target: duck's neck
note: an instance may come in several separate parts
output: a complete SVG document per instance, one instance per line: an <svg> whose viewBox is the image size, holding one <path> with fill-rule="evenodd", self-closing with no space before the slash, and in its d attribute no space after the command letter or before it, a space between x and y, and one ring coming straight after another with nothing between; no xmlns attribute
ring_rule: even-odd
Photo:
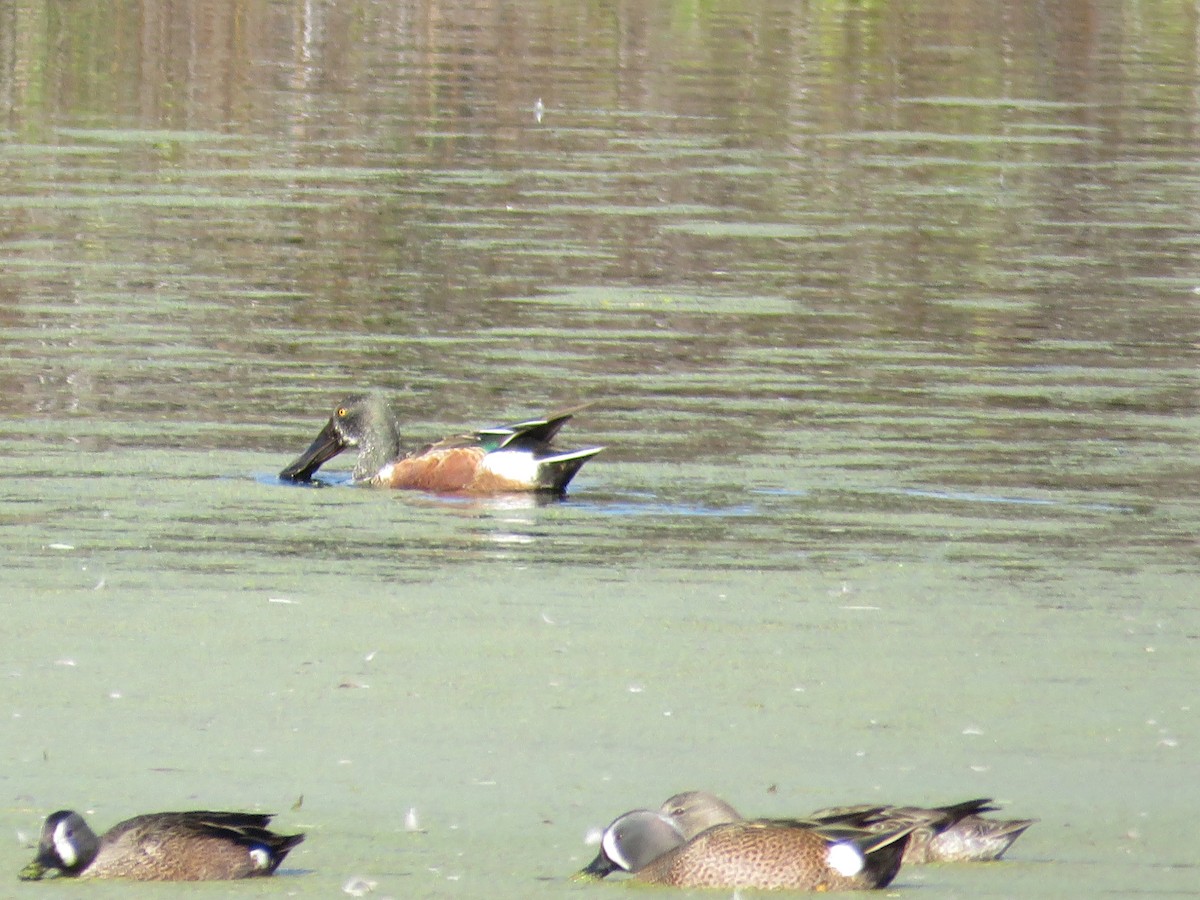
<svg viewBox="0 0 1200 900"><path fill-rule="evenodd" d="M360 445L358 458L353 474L354 481L366 481L375 477L385 465L395 460L399 455L400 437L398 424L389 405L382 401L371 404Z"/></svg>

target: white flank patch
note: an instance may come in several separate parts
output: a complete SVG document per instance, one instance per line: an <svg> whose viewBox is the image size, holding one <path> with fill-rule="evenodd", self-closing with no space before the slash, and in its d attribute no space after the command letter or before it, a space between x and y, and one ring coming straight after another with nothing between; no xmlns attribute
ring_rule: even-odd
<svg viewBox="0 0 1200 900"><path fill-rule="evenodd" d="M503 479L522 484L532 485L537 483L539 463L529 452L500 450L485 455L481 464L481 468Z"/></svg>
<svg viewBox="0 0 1200 900"><path fill-rule="evenodd" d="M859 849L850 843L842 842L831 845L827 852L827 864L841 875L847 877L852 877L860 873L865 865L865 858Z"/></svg>
<svg viewBox="0 0 1200 900"><path fill-rule="evenodd" d="M257 870L264 870L268 868L271 862L271 855L267 849L260 847L255 847L248 852L253 865Z"/></svg>
<svg viewBox="0 0 1200 900"><path fill-rule="evenodd" d="M71 835L69 825L65 819L56 825L52 838L56 853L65 867L69 868L75 865L79 857Z"/></svg>
<svg viewBox="0 0 1200 900"><path fill-rule="evenodd" d="M405 830L411 832L416 832L420 831L420 826L416 807L411 807L406 814L404 824Z"/></svg>

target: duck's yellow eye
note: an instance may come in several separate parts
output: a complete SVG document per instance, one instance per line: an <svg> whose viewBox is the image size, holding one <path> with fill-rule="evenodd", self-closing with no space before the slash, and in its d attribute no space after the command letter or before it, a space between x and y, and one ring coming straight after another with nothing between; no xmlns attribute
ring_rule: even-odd
<svg viewBox="0 0 1200 900"><path fill-rule="evenodd" d="M348 409L345 407L339 407L336 412L337 417L345 417L348 413Z"/></svg>

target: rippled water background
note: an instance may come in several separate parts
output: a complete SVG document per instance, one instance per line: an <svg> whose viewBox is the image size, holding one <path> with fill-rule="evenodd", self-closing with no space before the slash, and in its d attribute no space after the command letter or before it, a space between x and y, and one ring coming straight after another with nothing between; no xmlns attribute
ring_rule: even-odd
<svg viewBox="0 0 1200 900"><path fill-rule="evenodd" d="M0 7L0 417L7 452L0 490L0 559L6 576L0 822L14 838L0 861L15 877L42 816L75 805L103 827L136 812L183 807L266 807L311 836L265 893L331 896L354 874L378 881L378 896L554 896L619 891L564 880L591 857L587 830L686 788L712 788L750 813L783 815L863 800L940 803L987 794L1040 821L998 867L904 869L894 890L931 896L1183 895L1195 890L1200 389L1200 111L1195 11L1160 2L850 4L786 2L14 3ZM290 489L274 476L312 438L340 394L369 386L395 393L414 442L594 399L563 435L567 445L607 444L561 504L461 501L347 488Z"/></svg>

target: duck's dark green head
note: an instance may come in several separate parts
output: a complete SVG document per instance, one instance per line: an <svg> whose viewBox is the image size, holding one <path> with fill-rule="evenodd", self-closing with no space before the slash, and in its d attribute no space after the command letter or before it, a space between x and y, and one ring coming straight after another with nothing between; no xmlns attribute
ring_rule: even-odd
<svg viewBox="0 0 1200 900"><path fill-rule="evenodd" d="M308 482L321 465L348 448L358 448L359 456L353 476L356 481L371 479L386 463L392 461L399 453L399 435L394 415L386 399L378 394L350 396L337 405L329 420L308 449L281 471L279 477L283 480L295 482Z"/></svg>

